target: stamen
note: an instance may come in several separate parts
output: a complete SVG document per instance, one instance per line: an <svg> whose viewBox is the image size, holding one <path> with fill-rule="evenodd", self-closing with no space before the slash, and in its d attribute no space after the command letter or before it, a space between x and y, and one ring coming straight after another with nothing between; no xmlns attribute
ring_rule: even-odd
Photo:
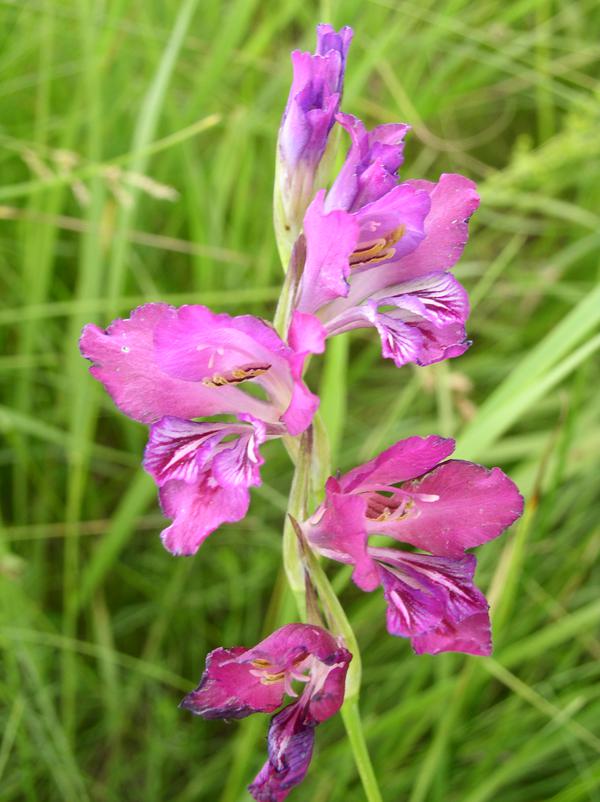
<svg viewBox="0 0 600 802"><path fill-rule="evenodd" d="M406 227L401 225L386 236L367 243L361 248L356 249L350 257L350 263L352 267L368 264L373 264L390 259L394 254L394 247L404 234Z"/></svg>
<svg viewBox="0 0 600 802"><path fill-rule="evenodd" d="M265 365L260 365L235 368L228 372L221 374L215 374L211 377L207 377L203 378L201 383L207 387L218 387L238 383L255 378L266 373L271 367L270 363Z"/></svg>

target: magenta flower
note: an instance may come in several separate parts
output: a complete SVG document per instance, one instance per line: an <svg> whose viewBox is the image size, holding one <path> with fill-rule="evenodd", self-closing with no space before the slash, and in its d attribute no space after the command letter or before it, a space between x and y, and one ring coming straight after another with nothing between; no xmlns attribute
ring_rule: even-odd
<svg viewBox="0 0 600 802"><path fill-rule="evenodd" d="M149 304L136 309L128 319L116 320L104 331L92 324L85 326L80 343L82 354L92 361L91 373L102 382L122 412L143 423L153 423L143 465L157 482L163 512L175 522L161 534L165 547L175 554L194 554L206 537L224 522L240 521L248 511L249 487L260 484L259 468L262 463L258 448L264 440L288 434L296 435L308 428L319 402L301 380L304 356L291 350L265 321L249 316L234 317L214 313L202 306L186 306L176 309L165 304ZM236 415L237 423L199 423L192 419L217 415ZM247 381L261 386L267 400L262 400L244 391Z"/></svg>
<svg viewBox="0 0 600 802"><path fill-rule="evenodd" d="M408 125L383 125L369 132L357 118L341 114L336 118L351 134L352 144L345 163L329 193L318 192L304 218L306 258L296 297L296 310L289 332L290 343L297 345L308 337L305 330L310 324L313 342L318 331L317 345L322 349L324 338L357 328L375 327L381 338L383 355L401 366L409 362L425 365L462 354L469 346L464 329L469 310L467 293L447 271L459 260L468 237L467 222L479 203L473 182L458 175L442 175L437 185L424 181L397 182L397 171L402 162L403 140Z"/></svg>
<svg viewBox="0 0 600 802"><path fill-rule="evenodd" d="M342 705L347 668L352 656L337 639L320 627L302 624L289 624L277 630L252 649L237 647L230 649L219 648L210 653L198 688L183 699L181 706L207 719L242 718L256 712L273 713L283 702L285 695L295 697L295 701L280 710L271 720L268 737L268 760L248 789L255 799L266 802L279 802L286 798L291 789L303 780L311 760L316 726L336 713ZM304 689L298 694L293 684L304 683Z"/></svg>
<svg viewBox="0 0 600 802"><path fill-rule="evenodd" d="M331 559L354 565L353 580L364 590L370 591L382 584L387 605L387 627L391 634L410 638L416 653L451 651L484 654L492 652L487 601L472 582L477 560L465 550L496 538L521 515L523 501L515 485L502 471L458 460L443 461L454 451L454 441L434 436L425 438L415 437L400 441L369 462L337 478L332 477L327 481L325 501L303 527L308 540L315 549ZM369 546L369 535L383 535L416 548L419 552Z"/></svg>
<svg viewBox="0 0 600 802"><path fill-rule="evenodd" d="M346 57L352 37L352 30L348 27L342 28L338 34L330 25L322 24L317 26L317 42L315 54L297 51L292 52L293 79L286 107L282 118L277 145L277 170L275 188L275 225L278 241L285 244L285 249L288 253L300 230L304 213L313 195L319 167L327 146L328 138L341 102Z"/></svg>

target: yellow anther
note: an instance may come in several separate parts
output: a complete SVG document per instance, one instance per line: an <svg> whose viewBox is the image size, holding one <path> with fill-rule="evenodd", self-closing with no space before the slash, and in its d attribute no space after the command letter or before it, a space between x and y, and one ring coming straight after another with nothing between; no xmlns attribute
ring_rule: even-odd
<svg viewBox="0 0 600 802"><path fill-rule="evenodd" d="M350 257L350 265L357 266L364 264L371 264L387 260L393 257L395 244L401 239L405 232L405 226L401 225L387 235L387 237L377 239L369 243L366 247L355 250Z"/></svg>

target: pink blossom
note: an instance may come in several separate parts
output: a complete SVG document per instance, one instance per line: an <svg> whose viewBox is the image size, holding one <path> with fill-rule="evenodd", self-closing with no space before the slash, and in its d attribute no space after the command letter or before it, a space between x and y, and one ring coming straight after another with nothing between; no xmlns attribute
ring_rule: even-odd
<svg viewBox="0 0 600 802"><path fill-rule="evenodd" d="M403 159L403 141L408 125L385 125L368 132L361 121L349 115L340 114L337 118L353 140L346 161L329 192L318 192L303 218L307 257L299 280L289 335L290 342L302 343L310 316L312 332L320 325L320 340L357 328L374 327L380 335L383 355L401 366L409 362L425 365L464 353L469 346L464 327L470 310L466 292L448 272L460 257L468 237L467 222L479 203L473 182L459 175L443 174L437 184L416 180L399 183L397 173Z"/></svg>
<svg viewBox="0 0 600 802"><path fill-rule="evenodd" d="M263 461L258 449L265 440L288 434L297 435L309 426L319 401L302 382L303 356L286 345L266 322L254 317L217 314L202 306L184 306L177 309L164 304L150 304L137 308L128 319L116 320L104 331L91 323L84 328L80 344L82 354L92 362L91 373L101 381L119 408L137 421L153 424L143 464L158 484L162 509L173 522L162 534L164 546L175 554L194 554L207 536L223 523L241 520L249 509L249 487L260 484L259 470ZM218 415L236 416L236 422L198 422L193 419ZM260 399L244 390L249 383L259 385L266 398Z"/></svg>
<svg viewBox="0 0 600 802"><path fill-rule="evenodd" d="M338 711L343 702L346 671L352 657L340 641L320 627L303 624L289 624L277 630L253 648L216 649L208 655L205 669L197 689L186 696L180 706L207 719L224 718L242 718L256 712L272 713L282 705L286 694L295 700L279 711L271 720L268 738L268 759L249 788L254 799L266 802L280 802L304 778L312 756L315 727Z"/></svg>
<svg viewBox="0 0 600 802"><path fill-rule="evenodd" d="M303 527L309 541L314 548L328 557L354 566L353 579L363 590L371 591L381 584L388 604L387 625L391 634L410 637L416 652L461 651L487 655L492 651L486 600L472 582L476 560L464 551L497 537L521 515L522 499L514 483L501 471L458 460L446 460L454 450L454 441L434 436L425 438L415 437L400 441L369 462L339 477L327 480L325 501ZM370 535L383 535L418 549L414 551L369 546Z"/></svg>

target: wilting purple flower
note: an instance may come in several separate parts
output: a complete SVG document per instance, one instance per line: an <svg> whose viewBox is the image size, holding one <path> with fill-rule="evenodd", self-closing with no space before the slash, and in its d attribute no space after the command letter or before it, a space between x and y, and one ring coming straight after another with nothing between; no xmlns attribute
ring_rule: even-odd
<svg viewBox="0 0 600 802"><path fill-rule="evenodd" d="M322 24L317 26L317 43L315 53L294 51L291 56L293 68L293 78L288 100L282 119L277 146L277 167L275 189L275 227L278 241L283 253L289 253L301 227L304 213L313 195L319 166L324 155L329 135L339 109L342 93L346 57L352 37L352 30L346 26L337 33L330 25Z"/></svg>
<svg viewBox="0 0 600 802"><path fill-rule="evenodd" d="M474 184L460 175L443 174L436 185L426 181L397 182L397 172L403 157L404 125L382 125L370 132L354 117L339 114L337 119L351 134L352 144L345 163L330 191L319 191L305 214L304 227L306 246L305 265L299 280L289 338L296 348L306 338L305 329L310 322L313 342L315 330L320 332L319 340L356 328L375 327L381 338L383 355L401 366L409 362L425 365L462 354L469 345L464 329L469 310L467 293L448 271L460 257L468 237L467 221L479 204Z"/></svg>
<svg viewBox="0 0 600 802"><path fill-rule="evenodd" d="M283 703L285 695L295 697L295 701L280 710L271 720L268 738L268 760L248 789L254 798L263 802L280 802L304 778L311 759L316 725L335 714L342 705L347 668L352 656L338 639L319 627L303 624L289 624L277 630L252 649L237 647L230 649L219 648L208 655L205 669L198 688L184 698L181 706L207 719L242 718L256 712L272 713ZM293 684L303 683L304 687L299 694Z"/></svg>
<svg viewBox="0 0 600 802"><path fill-rule="evenodd" d="M328 557L354 566L353 579L360 588L371 591L381 583L388 606L387 623L390 634L409 637L416 652L461 651L476 654L489 654L492 650L486 599L472 583L476 559L464 551L497 537L521 515L523 501L515 485L502 471L459 460L444 461L454 450L454 440L430 436L426 438L413 437L400 441L369 462L339 477L327 480L325 501L302 528L313 547ZM416 548L418 552L369 546L369 535L385 535Z"/></svg>
<svg viewBox="0 0 600 802"><path fill-rule="evenodd" d="M92 324L85 326L80 343L82 354L92 362L91 373L102 382L120 410L137 421L153 424L143 464L158 484L162 509L175 522L162 533L164 545L175 554L193 554L206 537L222 523L238 521L245 516L249 502L248 487L260 484L259 468L262 463L258 448L264 440L288 434L297 435L309 426L319 401L302 383L303 355L291 350L265 321L249 316L234 317L215 313L202 306L184 306L177 309L165 304L150 304L137 308L128 319L117 319L104 331ZM199 423L192 419L218 415L235 415L237 423ZM266 396L266 401L251 395L243 389L246 382L260 385Z"/></svg>

